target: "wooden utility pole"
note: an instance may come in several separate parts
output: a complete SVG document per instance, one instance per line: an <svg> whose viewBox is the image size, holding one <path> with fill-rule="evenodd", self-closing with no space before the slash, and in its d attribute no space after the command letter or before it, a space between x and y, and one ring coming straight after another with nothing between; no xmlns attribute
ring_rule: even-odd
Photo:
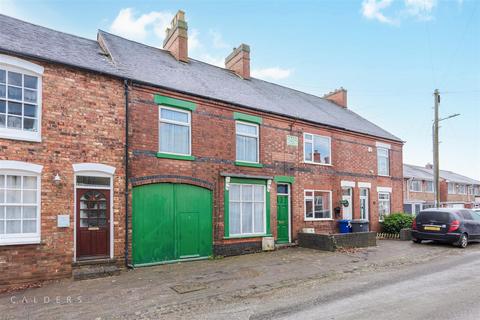
<svg viewBox="0 0 480 320"><path fill-rule="evenodd" d="M434 179L435 201L435 207L440 207L440 192L439 169L439 111L440 95L438 89L435 89L434 94L434 112L433 135L433 163Z"/></svg>

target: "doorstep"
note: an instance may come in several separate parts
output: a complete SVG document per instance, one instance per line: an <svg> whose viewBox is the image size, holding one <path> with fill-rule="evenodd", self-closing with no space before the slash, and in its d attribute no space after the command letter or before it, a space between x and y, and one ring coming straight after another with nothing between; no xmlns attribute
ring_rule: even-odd
<svg viewBox="0 0 480 320"><path fill-rule="evenodd" d="M74 280L78 280L93 279L98 278L107 277L120 274L121 269L117 263L117 259L103 258L97 258L93 259L85 259L72 263L72 275Z"/></svg>

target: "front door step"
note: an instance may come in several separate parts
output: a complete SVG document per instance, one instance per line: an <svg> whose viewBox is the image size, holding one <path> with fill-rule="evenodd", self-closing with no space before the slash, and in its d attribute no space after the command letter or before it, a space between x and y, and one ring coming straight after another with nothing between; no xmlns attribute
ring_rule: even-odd
<svg viewBox="0 0 480 320"><path fill-rule="evenodd" d="M79 280L92 279L106 277L120 274L121 269L116 263L116 259L107 259L103 260L92 260L80 261L72 264L73 268L72 274L74 280Z"/></svg>
<svg viewBox="0 0 480 320"><path fill-rule="evenodd" d="M283 249L293 247L297 247L298 245L298 244L293 242L291 243L276 243L275 245L275 249L280 250L278 249Z"/></svg>

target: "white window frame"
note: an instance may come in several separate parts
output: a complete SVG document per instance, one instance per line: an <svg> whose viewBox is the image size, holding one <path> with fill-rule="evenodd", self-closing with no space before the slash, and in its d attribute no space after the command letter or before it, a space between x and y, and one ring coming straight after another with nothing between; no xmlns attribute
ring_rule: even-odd
<svg viewBox="0 0 480 320"><path fill-rule="evenodd" d="M303 134L303 159L304 163L319 165L328 166L333 166L332 151L331 137L329 136L316 134L305 132ZM329 149L329 153L330 163L326 163L316 162L314 161L313 152L314 140L315 136L322 138L326 138L328 139ZM305 145L307 141L308 140L308 142L312 144L312 159L311 161L306 159ZM305 135L311 135L313 139L307 139Z"/></svg>
<svg viewBox="0 0 480 320"><path fill-rule="evenodd" d="M333 216L332 197L332 191L330 190L323 190L309 189L305 189L304 192L304 202L303 200L304 208L304 221L329 221L333 220ZM315 212L315 192L322 192L329 193L329 202L330 214L330 218L307 218L306 213L306 203L307 199L312 200L314 204L313 209ZM307 196L306 193L308 192L312 192L314 194L311 196ZM315 215L315 213L312 214Z"/></svg>
<svg viewBox="0 0 480 320"><path fill-rule="evenodd" d="M384 195L387 194L388 196L389 208L389 212L384 216L389 216L391 213L391 190L390 192L384 191L379 191L378 194L378 217L380 222L384 221L385 220L381 218L380 213L380 202L386 202L386 200L384 199L380 199L380 195Z"/></svg>
<svg viewBox="0 0 480 320"><path fill-rule="evenodd" d="M467 186L464 184L457 184L457 193L460 195L466 195L467 193ZM461 192L460 188L463 187L463 189Z"/></svg>
<svg viewBox="0 0 480 320"><path fill-rule="evenodd" d="M430 193L434 193L435 187L435 185L433 181L425 181L425 192ZM429 191L428 187L431 183L432 188Z"/></svg>
<svg viewBox="0 0 480 320"><path fill-rule="evenodd" d="M159 153L176 155L185 156L191 156L192 152L192 126L191 111L181 109L172 107L168 107L163 105L159 105L158 126L158 147ZM183 153L178 153L163 151L161 149L161 135L160 131L161 123L166 123L184 126L189 128L189 151L187 154ZM187 114L188 116L188 125L184 122L167 119L162 119L161 112L162 109L164 109Z"/></svg>
<svg viewBox="0 0 480 320"><path fill-rule="evenodd" d="M453 182L448 182L447 185L447 190L448 194L456 194L456 184ZM452 191L450 187L452 186Z"/></svg>
<svg viewBox="0 0 480 320"><path fill-rule="evenodd" d="M410 185L409 190L411 192L420 192L424 191L422 189L422 181L420 180L414 180L414 179L410 181ZM413 187L415 182L416 185L418 182L419 190L415 190Z"/></svg>
<svg viewBox="0 0 480 320"><path fill-rule="evenodd" d="M229 189L230 191L232 185L240 185L240 196L238 201L232 201L235 202L240 203L240 227L241 233L232 233L229 228L229 237L234 238L248 237L259 236L264 236L266 233L266 222L267 224L266 217L267 213L266 202L266 197L267 189L265 185L261 184L237 183L230 183ZM254 186L262 186L264 191L263 194L263 231L260 233L256 232L248 233L243 233L242 230L243 227L242 222L242 218L243 214L242 213L243 207L241 204L243 203L242 196L242 186L252 186L252 190L254 190ZM255 229L253 225L254 221L254 217L252 216L252 230ZM229 193L228 205L230 206L231 198ZM252 207L252 215L254 214L254 204ZM229 220L230 218L231 212L229 207ZM253 197L251 203L255 203Z"/></svg>
<svg viewBox="0 0 480 320"><path fill-rule="evenodd" d="M259 149L260 141L260 127L259 125L254 123L236 120L235 123L235 157L236 161L248 163L259 163L260 153L260 147ZM236 139L238 135L253 138L257 139L256 140L256 161L252 161L242 160L238 159L238 156L236 147ZM257 135L252 135L243 133L239 134L237 131L237 124L240 124L253 127L257 127L256 128Z"/></svg>
<svg viewBox="0 0 480 320"><path fill-rule="evenodd" d="M43 167L39 165L24 162L16 161L0 160L0 175L5 175L29 176L37 178L36 195L37 202L36 205L37 209L36 218L36 233L20 234L0 234L0 247L6 245L36 244L41 243L41 174ZM22 186L20 190L23 190L23 178L22 181ZM7 205L4 201L1 205ZM17 204L8 204L12 206ZM6 191L4 196L6 198ZM23 203L21 203L22 207Z"/></svg>
<svg viewBox="0 0 480 320"><path fill-rule="evenodd" d="M45 69L41 66L22 59L6 55L0 54L0 69L13 72L21 73L23 80L23 75L27 75L37 77L38 80L37 85L37 132L6 128L0 128L0 138L36 142L41 142L42 116L42 77ZM6 101L8 96L8 86L7 86ZM24 87L22 85L22 98L24 94L23 91ZM23 98L21 102L23 108ZM23 115L22 117L22 123L23 121Z"/></svg>
<svg viewBox="0 0 480 320"><path fill-rule="evenodd" d="M390 149L383 146L377 146L377 174L378 176L382 176L389 177L390 175ZM380 157L379 153L381 150L384 151L386 151L387 157L386 155L387 161L387 174L381 173L380 174L379 167L379 161ZM381 157L385 158L386 157L382 155Z"/></svg>

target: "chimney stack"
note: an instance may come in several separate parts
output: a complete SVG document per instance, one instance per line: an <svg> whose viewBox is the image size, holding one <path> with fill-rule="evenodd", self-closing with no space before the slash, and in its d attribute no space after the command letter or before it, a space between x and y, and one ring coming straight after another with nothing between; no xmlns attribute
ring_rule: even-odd
<svg viewBox="0 0 480 320"><path fill-rule="evenodd" d="M327 99L344 108L347 108L347 90L345 90L342 86L341 88L329 93L324 95L323 98Z"/></svg>
<svg viewBox="0 0 480 320"><path fill-rule="evenodd" d="M166 29L166 36L163 44L163 48L169 51L178 61L188 62L188 36L187 32L188 28L187 23L185 20L185 14L183 11L179 10L172 20L170 27Z"/></svg>
<svg viewBox="0 0 480 320"><path fill-rule="evenodd" d="M427 163L425 166L426 169L431 169L429 170L433 169L433 165L431 163Z"/></svg>
<svg viewBox="0 0 480 320"><path fill-rule="evenodd" d="M250 79L250 48L247 44L242 44L238 47L233 49L233 51L225 60L225 68L234 72L242 78L247 80Z"/></svg>

